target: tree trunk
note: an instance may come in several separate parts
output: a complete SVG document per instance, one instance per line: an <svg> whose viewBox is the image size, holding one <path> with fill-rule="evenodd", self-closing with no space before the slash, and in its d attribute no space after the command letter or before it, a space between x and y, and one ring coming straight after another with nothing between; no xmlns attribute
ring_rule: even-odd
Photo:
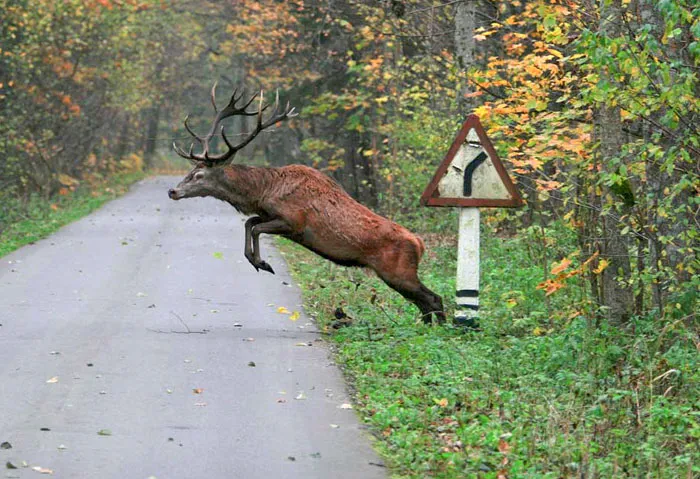
<svg viewBox="0 0 700 479"><path fill-rule="evenodd" d="M623 325L628 321L634 308L633 293L629 283L631 271L628 240L621 232L622 224L620 219L626 212L625 207L607 185L603 190L605 200L611 205L608 213L603 216L604 239L601 243L601 258L608 261L608 266L602 272L603 304L608 307L608 317L612 324ZM624 139L620 108L607 102L599 106L596 117L596 128L600 143L601 171L612 175L615 171L613 159L621 156ZM622 0L600 0L600 33L609 38L620 37L622 18ZM606 78L611 84L615 84L615 80L604 68L600 73L601 78Z"/></svg>
<svg viewBox="0 0 700 479"><path fill-rule="evenodd" d="M455 26L454 39L457 61L460 69L465 70L470 67L475 63L475 48L474 31L477 23L476 14L477 8L476 1L465 1L457 3L454 21ZM466 115L474 108L474 102L472 98L465 96L474 91L469 85L465 84L459 93L459 103L460 109Z"/></svg>

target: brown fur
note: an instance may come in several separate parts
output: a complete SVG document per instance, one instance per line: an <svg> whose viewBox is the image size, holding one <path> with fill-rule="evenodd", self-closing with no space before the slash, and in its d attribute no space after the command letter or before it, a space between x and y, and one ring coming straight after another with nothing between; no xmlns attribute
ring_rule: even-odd
<svg viewBox="0 0 700 479"><path fill-rule="evenodd" d="M266 168L235 165L212 167L200 162L170 195L175 199L191 196L212 196L229 203L242 213L252 216L246 229L246 256L254 267L272 272L272 268L259 258L258 237L260 233L281 234L325 258L345 266L366 266L375 271L383 281L419 307L425 321L430 321L432 313L436 315L439 321L445 321L441 298L423 285L418 278L417 269L425 249L423 241L405 228L375 213L349 196L336 182L315 169L301 165L293 165L276 168ZM195 180L196 171L204 171L201 179Z"/></svg>

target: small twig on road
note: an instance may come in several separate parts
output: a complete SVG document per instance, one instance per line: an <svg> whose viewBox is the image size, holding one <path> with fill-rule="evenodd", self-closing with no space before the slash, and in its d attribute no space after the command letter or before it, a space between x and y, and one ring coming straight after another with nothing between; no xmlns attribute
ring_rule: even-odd
<svg viewBox="0 0 700 479"><path fill-rule="evenodd" d="M178 314L171 310L170 313L175 316L186 329L188 333L191 333L191 331L187 324L184 321Z"/></svg>
<svg viewBox="0 0 700 479"><path fill-rule="evenodd" d="M186 331L181 331L171 330L169 331L157 330L150 328L145 328L149 331L157 333L166 334L207 334L209 331L205 329L198 331L192 331L184 321L178 314L171 310L170 313L176 317L184 327L185 327Z"/></svg>

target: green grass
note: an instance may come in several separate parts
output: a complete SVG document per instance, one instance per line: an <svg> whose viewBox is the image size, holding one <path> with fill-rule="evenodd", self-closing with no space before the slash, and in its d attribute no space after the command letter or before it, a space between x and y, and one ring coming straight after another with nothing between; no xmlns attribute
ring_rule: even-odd
<svg viewBox="0 0 700 479"><path fill-rule="evenodd" d="M144 173L136 172L132 173L114 175L110 180L93 191L86 188L79 188L69 195L57 197L50 200L34 197L25 202L5 198L5 204L0 214L0 224L2 228L0 235L0 258L21 247L47 237L65 225L83 217L96 210L108 201L117 197L127 191L133 183L145 177Z"/></svg>
<svg viewBox="0 0 700 479"><path fill-rule="evenodd" d="M544 276L527 239L486 237L482 237L482 332L469 332L453 327L434 327L418 324L418 310L363 270L339 268L286 241L282 247L295 276L304 290L306 310L325 328L333 319L333 312L339 305L355 320L352 326L331 333L338 357L356 393L357 408L378 439L378 448L385 457L395 477L484 478L691 478L700 475L700 458L698 453L700 368L697 351L698 330L687 318L663 322L657 318L636 318L630 330L617 330L582 314L567 314L580 301L581 291L574 283L547 298L536 286ZM427 255L420 270L423 281L449 300L454 293L455 247L449 233Z"/></svg>

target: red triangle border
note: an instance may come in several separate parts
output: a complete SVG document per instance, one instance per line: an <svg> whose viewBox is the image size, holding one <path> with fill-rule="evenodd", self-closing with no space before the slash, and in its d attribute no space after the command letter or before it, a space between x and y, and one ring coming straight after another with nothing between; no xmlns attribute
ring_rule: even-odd
<svg viewBox="0 0 700 479"><path fill-rule="evenodd" d="M467 118L433 177L421 196L420 201L421 206L444 207L452 206L465 207L521 207L524 203L522 198L497 154L482 125L477 115L471 114ZM438 184L446 173L453 159L466 140L468 133L471 128L475 130L483 147L491 159L504 185L511 196L511 199L444 198L438 196Z"/></svg>

